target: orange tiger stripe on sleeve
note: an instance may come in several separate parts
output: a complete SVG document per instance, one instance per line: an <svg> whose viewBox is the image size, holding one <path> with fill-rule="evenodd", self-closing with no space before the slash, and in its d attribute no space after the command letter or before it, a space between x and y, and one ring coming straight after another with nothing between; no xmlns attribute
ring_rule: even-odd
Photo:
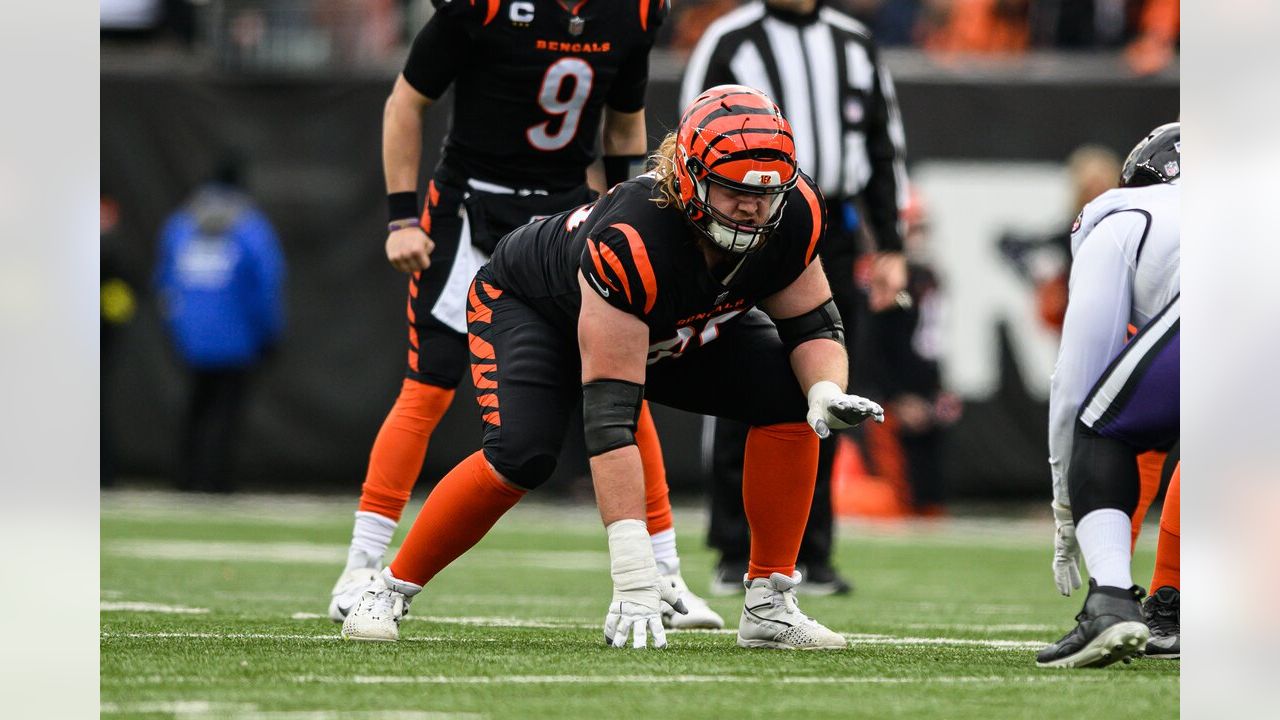
<svg viewBox="0 0 1280 720"><path fill-rule="evenodd" d="M587 245L598 277L607 285L614 290L621 290L613 284L605 273L595 241L588 237Z"/></svg>
<svg viewBox="0 0 1280 720"><path fill-rule="evenodd" d="M615 223L611 227L616 228L623 233L628 242L635 267L641 279L645 292L645 302L644 313L648 314L654 306L658 290L656 277L641 237L638 231L629 224L621 223Z"/></svg>
<svg viewBox="0 0 1280 720"><path fill-rule="evenodd" d="M810 241L806 253L805 265L810 264L815 257L818 241L822 233L822 217L821 206L817 196L813 189L802 179L796 186L806 201L812 216L812 228Z"/></svg>
<svg viewBox="0 0 1280 720"><path fill-rule="evenodd" d="M601 244L599 248L601 255L605 261L611 268L622 284L622 290L627 298L628 302L632 301L630 285L624 268L621 261L611 248L607 245Z"/></svg>

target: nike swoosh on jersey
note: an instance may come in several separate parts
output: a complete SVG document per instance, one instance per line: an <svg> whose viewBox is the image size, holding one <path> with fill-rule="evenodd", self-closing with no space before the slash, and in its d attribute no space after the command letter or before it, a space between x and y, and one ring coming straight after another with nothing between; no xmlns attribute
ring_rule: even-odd
<svg viewBox="0 0 1280 720"><path fill-rule="evenodd" d="M602 287L596 280L594 276L590 275L586 275L588 279L602 296L608 298L611 292L606 288Z"/></svg>

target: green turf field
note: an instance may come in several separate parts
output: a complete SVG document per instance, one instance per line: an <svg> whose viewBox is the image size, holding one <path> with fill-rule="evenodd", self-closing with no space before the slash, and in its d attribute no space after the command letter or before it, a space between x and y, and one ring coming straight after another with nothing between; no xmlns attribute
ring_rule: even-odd
<svg viewBox="0 0 1280 720"><path fill-rule="evenodd" d="M731 632L670 632L667 650L623 651L604 648L600 627L610 590L606 544L593 508L528 504L515 509L480 545L439 576L414 603L398 644L344 643L324 614L330 586L344 562L354 498L237 497L211 500L164 493L104 492L102 502L101 615L101 697L103 717L250 718L743 718L999 718L1178 717L1178 662L1146 660L1099 670L1040 670L1033 663L1034 650L1067 630L1083 598L1059 598L1049 575L1050 521L960 519L913 525L856 523L842 526L837 562L857 585L852 597L801 599L804 610L851 640L844 652L808 653L739 650ZM685 577L697 592L705 589L713 557L702 546L702 513L676 508ZM1147 532L1139 549L1134 578L1144 586L1151 576L1153 532ZM712 598L712 605L736 628L741 598Z"/></svg>

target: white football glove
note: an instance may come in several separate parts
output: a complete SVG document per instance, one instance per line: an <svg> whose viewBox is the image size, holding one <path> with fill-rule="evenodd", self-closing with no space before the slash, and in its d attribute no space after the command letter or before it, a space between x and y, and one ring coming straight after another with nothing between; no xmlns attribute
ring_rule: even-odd
<svg viewBox="0 0 1280 720"><path fill-rule="evenodd" d="M1070 596L1072 591L1079 588L1082 584L1079 569L1079 548L1071 509L1055 502L1052 506L1055 522L1055 531L1054 554L1052 565L1055 584L1060 593L1065 596Z"/></svg>
<svg viewBox="0 0 1280 720"><path fill-rule="evenodd" d="M688 611L674 583L662 581L653 558L652 548L644 520L618 520L607 527L611 560L611 573L614 583L613 596L606 615L604 629L606 641L616 648L624 648L628 635L633 637L631 648L646 648L649 633L653 638L653 648L666 648L667 642L661 618L662 603L667 603L677 612L685 615Z"/></svg>
<svg viewBox="0 0 1280 720"><path fill-rule="evenodd" d="M884 411L880 405L868 399L858 396L844 393L839 386L830 381L819 381L811 387L807 395L809 407L806 420L820 438L827 438L830 434L831 429L842 429L855 426L870 418L878 422L884 423Z"/></svg>

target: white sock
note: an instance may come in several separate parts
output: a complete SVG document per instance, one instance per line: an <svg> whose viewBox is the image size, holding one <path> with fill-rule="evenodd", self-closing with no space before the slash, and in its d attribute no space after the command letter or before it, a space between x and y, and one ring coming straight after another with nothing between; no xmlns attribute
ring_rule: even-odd
<svg viewBox="0 0 1280 720"><path fill-rule="evenodd" d="M1133 585L1131 573L1131 518L1119 509L1101 509L1089 512L1076 524L1076 534L1088 573L1099 584L1127 589Z"/></svg>
<svg viewBox="0 0 1280 720"><path fill-rule="evenodd" d="M680 564L677 552L676 543L676 534L673 528L650 535L651 542L656 563L660 574L665 575L679 574Z"/></svg>
<svg viewBox="0 0 1280 720"><path fill-rule="evenodd" d="M355 520L347 565L348 570L359 567L376 567L380 564L397 526L397 521L373 512L356 511Z"/></svg>

